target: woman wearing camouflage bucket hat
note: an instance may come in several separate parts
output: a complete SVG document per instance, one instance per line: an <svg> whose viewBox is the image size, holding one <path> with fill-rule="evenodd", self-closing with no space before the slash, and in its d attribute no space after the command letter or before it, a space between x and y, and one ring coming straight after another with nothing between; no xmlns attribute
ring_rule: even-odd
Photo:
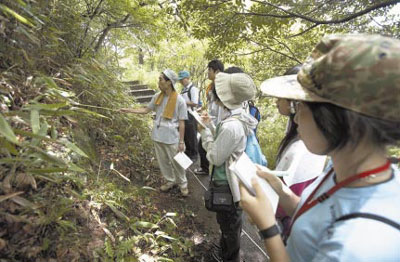
<svg viewBox="0 0 400 262"><path fill-rule="evenodd" d="M221 250L220 256L224 262L240 262L240 240L242 225L242 210L238 205L240 198L238 182L236 176L230 173L229 165L239 156L243 153L246 147L247 137L257 125L258 121L253 117L245 112L242 106L243 102L254 98L256 92L256 88L254 82L247 74L243 73L229 74L220 72L216 76L215 83L215 87L212 91L216 99L217 104L224 108L227 113L226 115L217 126L215 131L209 116L203 115L203 120L209 128L204 128L199 124L198 129L201 134L203 148L207 151L206 156L210 164L211 181L209 186L216 191L227 193L233 203L229 206L229 210L224 211L220 210L216 211L217 221L220 226L221 232L220 244Z"/></svg>
<svg viewBox="0 0 400 262"><path fill-rule="evenodd" d="M266 179L280 196L280 204L288 214L292 214L291 232L285 249L280 237L270 202L255 182L256 197L251 196L244 187L240 187L242 206L259 228L271 261L400 261L400 252L398 248L400 241L400 180L398 168L390 165L386 153L386 146L397 145L400 140L400 40L374 35L343 35L323 38L313 51L296 77L286 76L266 80L260 87L265 95L293 100L292 105L296 114L295 118L300 136L309 150L316 154L326 154L331 156L333 165L330 169L307 188L299 198L284 186L280 180L270 174L259 171L258 174Z"/></svg>

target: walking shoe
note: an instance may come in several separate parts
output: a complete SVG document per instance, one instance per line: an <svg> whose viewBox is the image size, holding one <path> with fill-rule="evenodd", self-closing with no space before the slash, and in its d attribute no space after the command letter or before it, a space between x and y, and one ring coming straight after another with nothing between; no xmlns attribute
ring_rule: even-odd
<svg viewBox="0 0 400 262"><path fill-rule="evenodd" d="M198 175L208 175L208 172L205 171L201 168L196 168L194 171L195 174Z"/></svg>
<svg viewBox="0 0 400 262"><path fill-rule="evenodd" d="M189 191L187 186L183 187L180 187L180 191L183 197L184 196L185 197L189 195Z"/></svg>
<svg viewBox="0 0 400 262"><path fill-rule="evenodd" d="M174 187L174 183L170 182L168 182L166 183L160 187L160 189L162 192L166 192L170 190L170 189Z"/></svg>

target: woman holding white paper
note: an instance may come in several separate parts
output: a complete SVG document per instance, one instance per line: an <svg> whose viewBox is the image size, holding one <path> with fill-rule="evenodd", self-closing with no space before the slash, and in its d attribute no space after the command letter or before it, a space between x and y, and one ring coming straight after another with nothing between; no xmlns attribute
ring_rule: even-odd
<svg viewBox="0 0 400 262"><path fill-rule="evenodd" d="M241 205L258 227L271 261L317 262L322 261L400 261L398 246L400 242L400 179L398 169L390 164L387 158L386 148L390 145L397 145L400 141L400 73L400 40L375 35L326 36L316 47L301 69L297 76L286 76L265 80L261 86L262 91L265 95L290 99L295 110L295 120L300 137L310 151L316 154L331 156L333 166L325 174L320 176L298 197L277 178L265 172L258 172L259 176L265 177L280 197L280 203L292 218L290 234L285 248L276 225L270 202L262 192L258 184L254 183L256 198L251 195L241 186Z"/></svg>
<svg viewBox="0 0 400 262"><path fill-rule="evenodd" d="M287 171L286 175L282 177L283 180L288 187L298 196L300 196L304 189L314 181L317 176L321 174L324 168L326 160L326 155L319 155L311 153L306 147L304 143L300 138L297 131L297 125L294 120L294 109L291 104L291 101L283 97L278 97L276 102L279 113L289 118L285 135L280 144L278 151L275 170L278 171ZM288 236L291 219L281 207L278 207L276 214L276 218L281 230L281 235L285 243ZM293 75L298 73L302 65L298 65L290 69L283 75Z"/></svg>
<svg viewBox="0 0 400 262"><path fill-rule="evenodd" d="M243 102L253 98L256 92L256 88L252 79L244 73L228 74L220 72L216 75L214 93L217 103L225 110L227 114L217 126L214 133L212 128L204 128L199 124L198 129L201 135L203 148L207 151L206 156L210 164L211 175L212 180L209 186L220 192L226 193L233 204L228 205L229 211L216 210L217 221L222 232L220 241L221 253L220 255L224 262L230 261L235 262L240 262L240 239L242 224L242 210L238 205L240 198L238 182L236 176L231 173L229 169L230 164L243 153L246 147L247 137L257 125L257 120L250 115L246 113L242 107ZM211 123L210 117L203 115L203 121L208 127Z"/></svg>

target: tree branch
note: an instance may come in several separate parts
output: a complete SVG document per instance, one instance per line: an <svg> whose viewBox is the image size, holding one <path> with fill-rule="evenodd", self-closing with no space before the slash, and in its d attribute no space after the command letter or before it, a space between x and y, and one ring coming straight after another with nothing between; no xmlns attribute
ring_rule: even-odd
<svg viewBox="0 0 400 262"><path fill-rule="evenodd" d="M77 53L79 58L82 57L83 53L82 51L83 47L84 40L86 39L90 26L90 25L92 21L99 12L100 14L100 9L102 4L104 0L100 0L97 5L95 9L91 15L89 15L89 19L87 23L86 22L86 27L84 33L82 38L81 36L81 40L77 48ZM90 13L89 8L90 10L90 7L88 3L87 10L88 8L88 14Z"/></svg>
<svg viewBox="0 0 400 262"><path fill-rule="evenodd" d="M318 26L319 26L319 24L315 24L311 26L304 30L299 33L292 35L291 35L287 38L292 38L297 37L304 34L309 31Z"/></svg>
<svg viewBox="0 0 400 262"><path fill-rule="evenodd" d="M279 40L274 37L271 38L274 40L285 47L294 58L296 56L294 52L291 50L287 44Z"/></svg>
<svg viewBox="0 0 400 262"><path fill-rule="evenodd" d="M268 50L272 52L274 52L283 56L287 58L297 62L297 63L301 64L302 62L295 57L284 53L280 51L274 49L269 46L267 46L256 41L248 38L246 37L243 38L248 41L256 44L260 46L264 47L263 50Z"/></svg>
<svg viewBox="0 0 400 262"><path fill-rule="evenodd" d="M130 16L129 12L124 18L119 21L115 22L111 24L108 24L106 28L104 29L103 30L101 35L98 40L94 49L95 52L98 52L107 35L112 28L116 28L126 22Z"/></svg>
<svg viewBox="0 0 400 262"><path fill-rule="evenodd" d="M392 5L400 2L400 0L391 0L373 5L365 9L348 16L340 19L324 20L318 20L311 17L296 13L285 9L277 5L267 2L256 0L249 0L260 4L267 5L277 9L286 14L286 15L267 14L257 13L238 13L241 14L248 14L252 15L272 17L279 18L288 18L295 17L316 24L337 24L347 22L358 17L366 14L372 11Z"/></svg>

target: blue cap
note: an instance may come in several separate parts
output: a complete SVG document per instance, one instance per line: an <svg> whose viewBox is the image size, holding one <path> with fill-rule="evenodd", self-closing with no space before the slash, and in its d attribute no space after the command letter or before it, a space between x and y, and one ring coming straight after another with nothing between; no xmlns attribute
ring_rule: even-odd
<svg viewBox="0 0 400 262"><path fill-rule="evenodd" d="M180 71L178 75L178 80L181 80L185 78L189 78L190 77L190 73L187 71Z"/></svg>

